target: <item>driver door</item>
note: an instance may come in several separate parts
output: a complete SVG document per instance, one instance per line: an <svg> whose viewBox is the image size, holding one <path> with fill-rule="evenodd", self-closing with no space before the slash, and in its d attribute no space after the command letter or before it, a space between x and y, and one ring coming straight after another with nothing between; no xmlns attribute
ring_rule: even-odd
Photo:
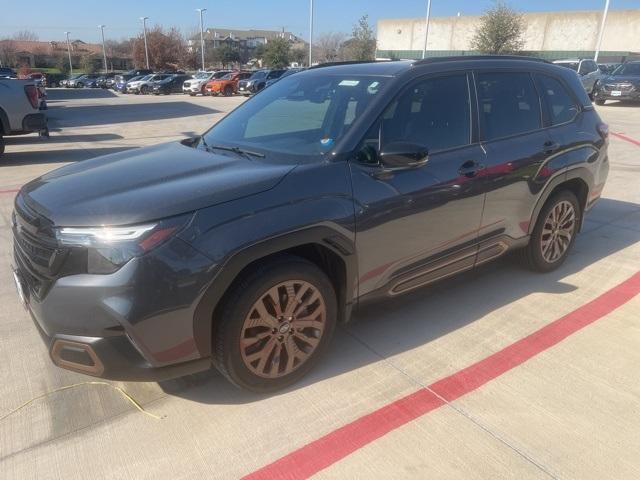
<svg viewBox="0 0 640 480"><path fill-rule="evenodd" d="M414 82L393 101L363 140L361 154L351 162L354 194L356 201L356 238L359 267L359 295L395 295L473 267L476 258L484 196L481 179L485 155L477 140L477 128L473 119L471 78L466 72L419 79ZM389 168L379 163L380 153L402 142L424 146L429 153L427 163L407 168ZM378 153L370 155L373 146Z"/></svg>

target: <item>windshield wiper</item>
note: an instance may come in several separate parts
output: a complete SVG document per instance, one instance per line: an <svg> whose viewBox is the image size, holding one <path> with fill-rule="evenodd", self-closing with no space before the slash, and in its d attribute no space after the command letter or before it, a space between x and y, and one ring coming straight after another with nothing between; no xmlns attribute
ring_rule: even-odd
<svg viewBox="0 0 640 480"><path fill-rule="evenodd" d="M215 145L207 145L202 139L203 144L208 151L214 149L233 152L237 154L243 155L248 157L251 156L261 158L265 158L265 154L248 150L242 149L236 146L232 147L231 146Z"/></svg>

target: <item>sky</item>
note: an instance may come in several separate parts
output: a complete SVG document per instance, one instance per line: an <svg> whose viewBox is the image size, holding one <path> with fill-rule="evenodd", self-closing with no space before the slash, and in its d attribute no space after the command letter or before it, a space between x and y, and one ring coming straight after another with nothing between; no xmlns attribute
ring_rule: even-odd
<svg viewBox="0 0 640 480"><path fill-rule="evenodd" d="M149 16L148 25L160 24L166 27L176 26L187 33L198 28L198 15L195 8L207 8L204 18L205 27L217 27L245 29L284 29L307 38L309 30L309 0L115 0L107 1L83 0L30 0L23 2L12 0L0 0L0 38L11 37L16 31L27 30L35 32L41 40L61 40L65 31L71 31L71 39L81 39L87 42L98 42L100 38L99 24L106 24L105 38L120 39L137 35L141 30L140 16ZM315 0L315 13L314 32L318 34L326 32L350 32L354 23L364 14L368 14L371 25L375 27L377 19L425 16L427 0ZM586 10L601 10L606 0L510 0L511 6L521 11ZM492 0L432 0L432 16L475 15L492 5ZM611 9L640 8L640 0L611 0Z"/></svg>

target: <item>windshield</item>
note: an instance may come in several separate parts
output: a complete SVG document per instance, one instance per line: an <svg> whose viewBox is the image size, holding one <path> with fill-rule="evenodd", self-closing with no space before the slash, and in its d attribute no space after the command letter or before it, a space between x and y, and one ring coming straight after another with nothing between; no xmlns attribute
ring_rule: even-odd
<svg viewBox="0 0 640 480"><path fill-rule="evenodd" d="M211 75L210 73L206 72L199 72L192 77L195 79L206 79L210 77Z"/></svg>
<svg viewBox="0 0 640 480"><path fill-rule="evenodd" d="M619 66L613 73L613 75L640 75L640 63L628 63Z"/></svg>
<svg viewBox="0 0 640 480"><path fill-rule="evenodd" d="M214 145L236 146L266 153L273 152L292 155L298 158L302 156L316 157L329 151L346 132L387 82L388 77L325 74L313 71L313 74L291 76L278 82L238 108L205 133L204 140L209 146Z"/></svg>
<svg viewBox="0 0 640 480"><path fill-rule="evenodd" d="M264 71L257 71L259 72L255 72L250 78L250 80L258 80L263 78L266 76L266 72Z"/></svg>
<svg viewBox="0 0 640 480"><path fill-rule="evenodd" d="M154 77L153 76L152 74L144 76L140 78L134 81L145 81L149 80Z"/></svg>
<svg viewBox="0 0 640 480"><path fill-rule="evenodd" d="M232 80L232 79L234 75L233 73L229 73L225 75L220 79L223 80Z"/></svg>

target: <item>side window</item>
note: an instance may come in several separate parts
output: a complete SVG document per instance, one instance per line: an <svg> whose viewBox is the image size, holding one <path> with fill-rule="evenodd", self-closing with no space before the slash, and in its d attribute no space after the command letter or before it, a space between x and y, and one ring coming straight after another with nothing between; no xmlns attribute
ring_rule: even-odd
<svg viewBox="0 0 640 480"><path fill-rule="evenodd" d="M572 97L560 81L546 75L536 74L537 83L541 96L546 105L550 120L552 125L556 125L568 122L572 120L578 112L578 108L575 103Z"/></svg>
<svg viewBox="0 0 640 480"><path fill-rule="evenodd" d="M487 141L500 138L528 132L539 129L541 124L540 102L529 73L511 72L492 72L477 74L477 90L482 133L483 139Z"/></svg>
<svg viewBox="0 0 640 480"><path fill-rule="evenodd" d="M470 144L470 107L468 83L466 73L451 76L431 78L418 83L408 89L389 105L382 117L382 140L384 144L395 142L408 142L424 146L431 152Z"/></svg>

